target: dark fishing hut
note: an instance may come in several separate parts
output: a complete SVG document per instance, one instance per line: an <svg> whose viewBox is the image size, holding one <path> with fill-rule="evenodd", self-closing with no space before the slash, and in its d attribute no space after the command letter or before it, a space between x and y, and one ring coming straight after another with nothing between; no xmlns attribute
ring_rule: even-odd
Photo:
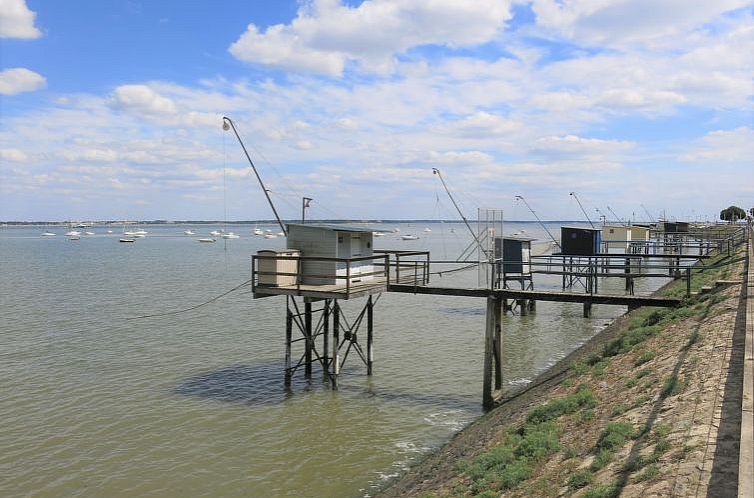
<svg viewBox="0 0 754 498"><path fill-rule="evenodd" d="M601 230L596 228L578 227L573 227L563 226L561 229L561 254L576 256L593 256L600 253L601 237Z"/></svg>

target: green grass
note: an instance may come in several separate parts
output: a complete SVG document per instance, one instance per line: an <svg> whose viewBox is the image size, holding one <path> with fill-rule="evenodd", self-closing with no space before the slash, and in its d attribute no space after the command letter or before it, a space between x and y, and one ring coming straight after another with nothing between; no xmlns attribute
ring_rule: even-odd
<svg viewBox="0 0 754 498"><path fill-rule="evenodd" d="M688 383L687 381L680 381L677 375L674 374L666 378L664 381L663 387L660 394L662 398L664 398L678 394L684 390Z"/></svg>
<svg viewBox="0 0 754 498"><path fill-rule="evenodd" d="M579 455L579 451L575 448L573 447L569 447L564 450L563 458L564 460L568 460L574 458Z"/></svg>
<svg viewBox="0 0 754 498"><path fill-rule="evenodd" d="M635 433L635 429L632 424L620 422L609 422L600 435L596 444L596 448L599 450L603 449L614 450L618 449L624 445Z"/></svg>
<svg viewBox="0 0 754 498"><path fill-rule="evenodd" d="M588 470L582 470L574 473L568 478L567 485L572 490L580 489L592 483L594 477L592 472Z"/></svg>
<svg viewBox="0 0 754 498"><path fill-rule="evenodd" d="M654 479L660 475L660 470L657 464L649 464L644 470L638 477L637 480L642 481L648 481Z"/></svg>
<svg viewBox="0 0 754 498"><path fill-rule="evenodd" d="M609 484L597 485L587 490L583 497L586 498L614 498L619 495L622 488L618 483L611 483Z"/></svg>
<svg viewBox="0 0 754 498"><path fill-rule="evenodd" d="M647 351L643 353L635 360L634 365L638 367L650 361L656 357L657 353L653 351Z"/></svg>
<svg viewBox="0 0 754 498"><path fill-rule="evenodd" d="M586 385L580 385L575 392L562 398L556 399L539 406L528 413L527 418L527 423L539 423L555 419L565 414L571 414L582 408L593 408L597 403L596 398Z"/></svg>
<svg viewBox="0 0 754 498"><path fill-rule="evenodd" d="M612 450L606 449L601 449L597 454L592 462L589 469L595 472L605 467L614 460L614 454Z"/></svg>
<svg viewBox="0 0 754 498"><path fill-rule="evenodd" d="M661 329L656 325L644 326L628 330L623 333L617 338L607 343L603 350L603 356L610 357L629 352L635 345L639 344L648 338L658 333Z"/></svg>
<svg viewBox="0 0 754 498"><path fill-rule="evenodd" d="M589 409L595 406L598 401L586 385L581 385L572 393L562 398L550 401L532 410L527 414L526 421L522 426L509 430L502 444L486 452L470 462L463 462L458 465L458 470L472 479L471 491L478 496L482 493L493 491L499 495L499 490L512 489L532 476L535 466L560 449L558 428L555 421L558 417L584 409Z"/></svg>

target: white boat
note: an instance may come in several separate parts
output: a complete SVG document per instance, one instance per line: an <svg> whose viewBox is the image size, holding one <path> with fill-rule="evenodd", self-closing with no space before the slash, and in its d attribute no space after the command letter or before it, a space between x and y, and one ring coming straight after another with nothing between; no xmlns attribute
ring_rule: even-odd
<svg viewBox="0 0 754 498"><path fill-rule="evenodd" d="M210 235L214 236L212 237L217 237L222 235L222 232L220 231L214 230L210 232Z"/></svg>
<svg viewBox="0 0 754 498"><path fill-rule="evenodd" d="M108 235L109 234L111 234L114 232L111 230L107 230Z"/></svg>
<svg viewBox="0 0 754 498"><path fill-rule="evenodd" d="M77 241L80 240L80 235L70 235L72 236L68 236L68 239L73 241Z"/></svg>
<svg viewBox="0 0 754 498"><path fill-rule="evenodd" d="M414 235L408 234L404 235L402 235L401 238L403 240L418 240L419 238L419 237Z"/></svg>
<svg viewBox="0 0 754 498"><path fill-rule="evenodd" d="M264 238L268 239L277 238L277 235L273 233L265 233L264 236Z"/></svg>
<svg viewBox="0 0 754 498"><path fill-rule="evenodd" d="M376 237L380 237L384 236L384 233L380 232L373 232L373 236Z"/></svg>
<svg viewBox="0 0 754 498"><path fill-rule="evenodd" d="M81 232L74 230L68 231L70 232L65 233L65 236L72 237L77 237L81 235Z"/></svg>
<svg viewBox="0 0 754 498"><path fill-rule="evenodd" d="M196 235L194 234L196 233L191 230L187 230L183 232L186 235Z"/></svg>
<svg viewBox="0 0 754 498"><path fill-rule="evenodd" d="M426 233L429 233L433 231L429 228L429 227L425 227L423 231Z"/></svg>
<svg viewBox="0 0 754 498"><path fill-rule="evenodd" d="M132 237L139 238L145 238L147 234L141 233L137 231L132 234Z"/></svg>
<svg viewBox="0 0 754 498"><path fill-rule="evenodd" d="M56 234L51 232L44 232L40 235L45 236L56 236Z"/></svg>
<svg viewBox="0 0 754 498"><path fill-rule="evenodd" d="M232 232L228 232L226 233L225 233L221 236L225 239L236 239L240 238L240 236Z"/></svg>
<svg viewBox="0 0 754 498"><path fill-rule="evenodd" d="M282 237L285 236L285 233L281 231L282 232L278 232L277 235L278 236Z"/></svg>
<svg viewBox="0 0 754 498"><path fill-rule="evenodd" d="M253 234L257 236L261 236L264 235L264 231L263 230L259 228L255 228L253 231Z"/></svg>
<svg viewBox="0 0 754 498"><path fill-rule="evenodd" d="M124 238L120 238L119 241L119 242L124 243L131 243L135 242L135 239Z"/></svg>
<svg viewBox="0 0 754 498"><path fill-rule="evenodd" d="M216 242L216 239L214 238L199 238L198 241L202 243L212 243Z"/></svg>
<svg viewBox="0 0 754 498"><path fill-rule="evenodd" d="M136 233L133 231L126 231L124 230L122 234L125 236L131 237L135 236Z"/></svg>
<svg viewBox="0 0 754 498"><path fill-rule="evenodd" d="M87 236L94 235L95 235L95 233L90 231L86 231L85 230L84 235L89 235Z"/></svg>

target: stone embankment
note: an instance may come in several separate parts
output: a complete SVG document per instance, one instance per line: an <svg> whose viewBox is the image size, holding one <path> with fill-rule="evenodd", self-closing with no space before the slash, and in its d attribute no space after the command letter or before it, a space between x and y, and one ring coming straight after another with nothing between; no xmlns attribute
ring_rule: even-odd
<svg viewBox="0 0 754 498"><path fill-rule="evenodd" d="M753 363L751 345L746 357L747 305L749 309L749 327L754 306L747 294L752 285L748 263L752 244L747 244L731 255L723 254L710 263L723 265L714 270L696 271L693 279L694 295L679 309L642 308L623 316L549 372L533 388L502 403L426 459L383 492L382 497L566 497L664 497L735 496L752 484L745 453L752 448L744 432L751 414L751 384L744 389L744 373ZM683 282L673 282L660 291L668 295L682 296L686 290Z"/></svg>

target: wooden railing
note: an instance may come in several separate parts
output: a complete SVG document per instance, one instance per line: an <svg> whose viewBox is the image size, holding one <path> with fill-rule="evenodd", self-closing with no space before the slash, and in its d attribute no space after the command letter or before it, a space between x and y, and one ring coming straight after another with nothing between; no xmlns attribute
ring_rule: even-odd
<svg viewBox="0 0 754 498"><path fill-rule="evenodd" d="M425 285L429 283L429 251L393 251L381 250L370 256L348 258L278 255L252 255L252 292L261 287L268 288L282 286L278 283L259 283L266 277L273 277L276 282L282 277L290 277L290 282L282 285L286 287L294 286L299 293L302 285L309 285L305 281L320 280L333 281L337 285L345 285L345 298L349 297L353 285L356 279L368 281L375 279L385 279L378 282L387 285L391 283L402 283L416 285ZM333 271L320 273L309 270L305 271L305 263L320 262L333 263ZM259 269L260 261L275 261L274 270L264 271ZM288 261L295 262L295 272L292 268L287 271L280 270L280 263ZM362 267L372 265L373 271L363 272Z"/></svg>

